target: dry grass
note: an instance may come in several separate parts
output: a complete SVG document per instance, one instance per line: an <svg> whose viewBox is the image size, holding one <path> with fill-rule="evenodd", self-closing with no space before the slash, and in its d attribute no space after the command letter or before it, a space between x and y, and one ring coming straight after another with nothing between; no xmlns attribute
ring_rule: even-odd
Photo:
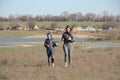
<svg viewBox="0 0 120 80"><path fill-rule="evenodd" d="M0 48L0 80L120 80L120 56L119 51L120 53L120 48L91 48L76 46L74 47L73 60L73 65L69 67L65 68L63 65L63 55L62 44L58 44L60 45L55 49L55 61L56 67L48 67L47 62L47 58L45 50L43 46L43 44L39 44L33 47L27 47L5 48Z"/></svg>

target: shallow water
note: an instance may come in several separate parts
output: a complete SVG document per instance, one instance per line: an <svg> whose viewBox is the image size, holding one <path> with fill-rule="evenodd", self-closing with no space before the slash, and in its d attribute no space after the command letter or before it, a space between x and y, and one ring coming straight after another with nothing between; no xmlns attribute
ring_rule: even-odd
<svg viewBox="0 0 120 80"><path fill-rule="evenodd" d="M45 40L45 38L0 38L0 42L44 42ZM79 42L87 40L87 38L76 38L75 41ZM59 38L54 38L55 41L61 41L61 39Z"/></svg>
<svg viewBox="0 0 120 80"><path fill-rule="evenodd" d="M42 42L46 39L43 38L0 38L0 42Z"/></svg>
<svg viewBox="0 0 120 80"><path fill-rule="evenodd" d="M0 47L17 47L18 46L27 47L35 45L35 43L42 42L46 41L45 40L45 38L0 38ZM74 41L76 41L81 42L79 41L84 41L87 39L85 38L78 38ZM60 40L62 39L58 38L53 39L57 42L58 41L62 41Z"/></svg>
<svg viewBox="0 0 120 80"><path fill-rule="evenodd" d="M0 47L15 47L19 46L26 47L33 46L37 43L46 41L45 40L45 38L0 38ZM120 42L119 44L117 43L118 44L112 43L88 43L86 44L82 44L79 46L89 46L93 47L91 46L100 47L120 47ZM76 38L75 41L78 42L83 42L87 40L87 38ZM58 38L53 39L57 42L58 41L62 41L60 40L62 39Z"/></svg>

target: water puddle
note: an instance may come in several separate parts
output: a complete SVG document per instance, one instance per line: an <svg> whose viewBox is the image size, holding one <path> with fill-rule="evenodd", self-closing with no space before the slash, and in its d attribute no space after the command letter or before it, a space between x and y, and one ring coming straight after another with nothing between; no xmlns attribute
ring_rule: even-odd
<svg viewBox="0 0 120 80"><path fill-rule="evenodd" d="M34 46L34 45L39 43L40 42L44 42L45 40L45 38L0 38L0 47L19 47L17 46L26 47ZM95 47L93 46L98 47L120 47L120 43L88 43L84 44L81 44L77 46L86 46L91 47L89 46L93 47L91 46ZM87 38L76 38L75 41L78 42L83 42L87 40ZM58 38L53 39L57 42L58 41L62 41L60 40L62 39Z"/></svg>

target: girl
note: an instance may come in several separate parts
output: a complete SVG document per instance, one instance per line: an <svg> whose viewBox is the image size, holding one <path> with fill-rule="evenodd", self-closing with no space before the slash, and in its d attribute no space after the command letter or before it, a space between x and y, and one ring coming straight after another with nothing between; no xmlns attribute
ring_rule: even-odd
<svg viewBox="0 0 120 80"><path fill-rule="evenodd" d="M51 65L54 67L55 66L54 61L54 47L57 46L55 42L52 37L52 35L49 31L49 33L47 33L47 38L44 43L44 45L46 48L47 55L48 59L48 63L49 67Z"/></svg>
<svg viewBox="0 0 120 80"><path fill-rule="evenodd" d="M72 35L71 30L72 30L69 25L67 25L65 29L67 30L63 33L61 40L64 41L63 47L64 53L64 66L67 67L67 58L69 62L69 65L71 65L72 57L73 46L74 38L73 33Z"/></svg>

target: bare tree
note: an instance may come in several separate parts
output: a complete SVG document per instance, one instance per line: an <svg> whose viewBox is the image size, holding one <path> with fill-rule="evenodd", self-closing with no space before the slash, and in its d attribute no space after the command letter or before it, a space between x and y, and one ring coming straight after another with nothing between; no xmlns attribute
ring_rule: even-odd
<svg viewBox="0 0 120 80"><path fill-rule="evenodd" d="M65 11L60 14L64 17L64 21L67 21L68 20L69 12L67 11Z"/></svg>
<svg viewBox="0 0 120 80"><path fill-rule="evenodd" d="M76 13L77 17L76 15L76 21L84 21L84 15L80 12Z"/></svg>
<svg viewBox="0 0 120 80"><path fill-rule="evenodd" d="M77 15L73 13L74 14L70 14L68 19L70 20L68 21L77 21Z"/></svg>
<svg viewBox="0 0 120 80"><path fill-rule="evenodd" d="M4 21L4 19L1 15L0 17L0 21Z"/></svg>
<svg viewBox="0 0 120 80"><path fill-rule="evenodd" d="M21 15L23 16L19 16L19 19L22 21L27 21L28 18L27 15Z"/></svg>
<svg viewBox="0 0 120 80"><path fill-rule="evenodd" d="M117 15L116 17L116 21L119 22L120 22L120 15Z"/></svg>
<svg viewBox="0 0 120 80"><path fill-rule="evenodd" d="M14 21L16 19L14 15L9 15L9 19L10 21Z"/></svg>
<svg viewBox="0 0 120 80"><path fill-rule="evenodd" d="M97 16L93 13L87 13L85 16L85 20L88 21L95 21L95 16Z"/></svg>
<svg viewBox="0 0 120 80"><path fill-rule="evenodd" d="M31 15L17 15L17 18L16 15L11 15L7 18L1 16L0 19L0 21L13 21L17 19L21 20L22 21L35 21L33 20L38 21L77 21L75 22L80 21L101 21L102 22L107 21L105 22L110 21L115 21L120 22L120 15L111 15L113 14L109 15L107 11L102 12L102 15L98 14L98 15L94 13L88 12L90 13L86 13L84 16L81 12L74 13L70 13L67 11L63 11L65 12L62 12L59 16L47 14L48 15L37 15L34 17Z"/></svg>
<svg viewBox="0 0 120 80"><path fill-rule="evenodd" d="M103 21L108 21L108 11L104 11L103 14Z"/></svg>

